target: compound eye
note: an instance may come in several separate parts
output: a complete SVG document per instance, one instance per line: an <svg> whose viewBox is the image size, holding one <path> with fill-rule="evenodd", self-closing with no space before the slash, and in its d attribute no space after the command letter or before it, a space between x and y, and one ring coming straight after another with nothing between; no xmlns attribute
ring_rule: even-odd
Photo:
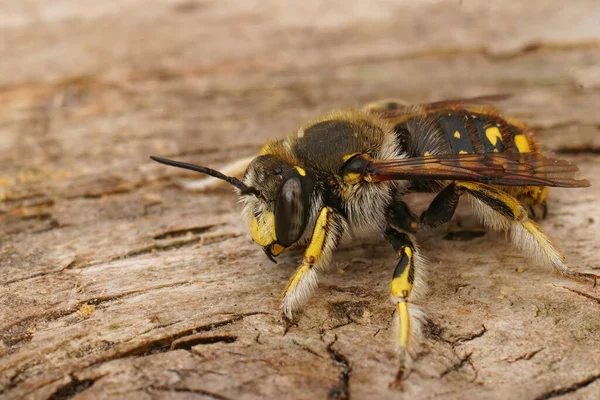
<svg viewBox="0 0 600 400"><path fill-rule="evenodd" d="M291 177L283 183L278 200L275 206L275 230L278 243L285 247L288 247L297 241L301 236L304 230L306 223L306 208L302 191L302 183L299 177Z"/></svg>

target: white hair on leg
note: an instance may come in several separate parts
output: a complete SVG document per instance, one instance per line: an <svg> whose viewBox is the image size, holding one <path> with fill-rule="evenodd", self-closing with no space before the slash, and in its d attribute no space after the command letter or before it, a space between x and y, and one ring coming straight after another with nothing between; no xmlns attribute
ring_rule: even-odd
<svg viewBox="0 0 600 400"><path fill-rule="evenodd" d="M573 279L587 279L595 282L600 276L593 273L580 272L573 268L567 264L565 255L556 247L548 236L536 223L529 219L527 211L519 204L519 214L516 219L512 219L499 213L489 205L471 195L469 197L473 200L474 210L475 214L479 216L484 224L495 230L503 230L510 233L511 242L520 250L533 258L538 262L542 264L550 265L564 276Z"/></svg>
<svg viewBox="0 0 600 400"><path fill-rule="evenodd" d="M410 321L410 334L408 344L406 347L401 346L400 341L400 334L401 324L400 319L397 313L395 315L392 322L393 326L392 332L394 339L395 347L396 351L401 358L403 358L404 366L409 370L420 349L424 339L423 327L426 322L426 314L421 307L410 302L408 305Z"/></svg>
<svg viewBox="0 0 600 400"><path fill-rule="evenodd" d="M317 286L318 282L318 271L327 268L330 264L333 254L339 243L342 236L348 229L347 224L344 219L330 209L325 229L325 237L320 254L311 266L305 259L303 263L295 272L288 284L285 291L281 301L281 309L283 314L291 320L294 312L301 308Z"/></svg>
<svg viewBox="0 0 600 400"><path fill-rule="evenodd" d="M411 301L418 301L424 299L428 292L429 292L429 288L427 282L428 273L427 266L427 262L426 258L422 255L418 246L412 236L409 236L414 247L413 260L414 276L415 276L412 290L410 296Z"/></svg>
<svg viewBox="0 0 600 400"><path fill-rule="evenodd" d="M302 305L306 302L318 285L318 272L313 268L308 268L296 285L292 290L288 291L282 299L281 306L281 310L284 315L291 320L293 319L293 313L301 308Z"/></svg>
<svg viewBox="0 0 600 400"><path fill-rule="evenodd" d="M511 240L515 246L538 261L539 263L550 264L556 267L566 262L565 257L553 244L544 232L537 228L538 225L528 220L521 223L515 223L511 231Z"/></svg>

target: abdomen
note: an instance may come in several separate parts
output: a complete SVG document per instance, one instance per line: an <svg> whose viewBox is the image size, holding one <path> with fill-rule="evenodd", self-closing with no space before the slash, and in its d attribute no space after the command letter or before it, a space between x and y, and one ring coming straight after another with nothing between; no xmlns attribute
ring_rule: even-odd
<svg viewBox="0 0 600 400"><path fill-rule="evenodd" d="M394 125L395 131L399 146L412 157L426 156L432 154L460 154L501 152L524 153L538 150L532 131L524 122L502 117L498 113L486 110L485 108L471 109L455 107L451 109L434 111L412 116ZM531 187L501 187L515 197L525 205L529 207L544 204L548 193L548 187ZM413 190L422 191L429 191L438 189L444 184L439 182L412 182ZM530 216L537 217L535 211L530 210Z"/></svg>
<svg viewBox="0 0 600 400"><path fill-rule="evenodd" d="M533 135L527 126L519 121L506 119L494 113L486 112L485 109L473 110L462 108L455 108L446 110L433 111L416 115L410 116L405 120L396 123L394 127L399 146L412 157L425 156L431 154L459 154L501 152L510 152L523 153L537 150Z"/></svg>

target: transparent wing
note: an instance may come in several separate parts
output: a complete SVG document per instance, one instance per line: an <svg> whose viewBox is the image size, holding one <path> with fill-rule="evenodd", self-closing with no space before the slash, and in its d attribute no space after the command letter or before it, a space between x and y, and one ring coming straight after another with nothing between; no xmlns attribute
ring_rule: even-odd
<svg viewBox="0 0 600 400"><path fill-rule="evenodd" d="M574 176L579 169L565 160L549 158L539 153L510 153L460 154L437 155L390 160L372 160L366 170L366 178L374 182L389 180L453 180L472 181L504 186L542 186L565 187L585 187L590 186L589 180L576 180Z"/></svg>

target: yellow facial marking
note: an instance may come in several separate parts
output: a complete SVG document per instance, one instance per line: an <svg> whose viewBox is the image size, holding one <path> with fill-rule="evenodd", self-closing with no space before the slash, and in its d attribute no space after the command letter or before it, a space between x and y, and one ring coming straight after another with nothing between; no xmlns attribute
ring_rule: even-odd
<svg viewBox="0 0 600 400"><path fill-rule="evenodd" d="M269 245L277 240L275 232L274 216L272 212L265 212L259 222L256 217L252 217L251 225L250 229L251 229L252 240L256 243L263 247Z"/></svg>
<svg viewBox="0 0 600 400"><path fill-rule="evenodd" d="M462 150L461 151L460 149L459 154L468 154L466 151Z"/></svg>
<svg viewBox="0 0 600 400"><path fill-rule="evenodd" d="M518 134L520 135L515 135L514 138L515 144L520 153L526 153L531 151L529 144L526 138L523 134Z"/></svg>
<svg viewBox="0 0 600 400"><path fill-rule="evenodd" d="M496 146L498 142L498 140L501 140L502 136L500 132L498 127L490 127L485 130L486 137L490 143L494 146Z"/></svg>
<svg viewBox="0 0 600 400"><path fill-rule="evenodd" d="M298 172L301 176L306 176L306 172L302 167L298 166L294 166L294 167Z"/></svg>
<svg viewBox="0 0 600 400"><path fill-rule="evenodd" d="M461 137L461 135L459 131L455 131L453 135L454 137L455 138L460 139Z"/></svg>
<svg viewBox="0 0 600 400"><path fill-rule="evenodd" d="M308 247L305 252L304 259L304 264L313 265L322 253L326 235L327 219L328 219L329 209L324 207L320 213L316 223L310 243Z"/></svg>
<svg viewBox="0 0 600 400"><path fill-rule="evenodd" d="M282 253L285 249L286 248L278 244L274 244L271 249L271 253L275 256L277 256Z"/></svg>

